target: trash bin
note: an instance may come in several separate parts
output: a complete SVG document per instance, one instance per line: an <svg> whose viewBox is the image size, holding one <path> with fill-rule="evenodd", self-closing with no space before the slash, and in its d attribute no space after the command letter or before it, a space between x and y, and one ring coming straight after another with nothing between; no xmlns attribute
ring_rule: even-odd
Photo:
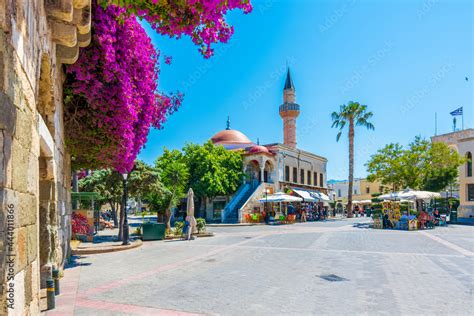
<svg viewBox="0 0 474 316"><path fill-rule="evenodd" d="M163 240L165 237L165 224L161 223L144 223L142 226L142 238L144 241L149 240Z"/></svg>
<svg viewBox="0 0 474 316"><path fill-rule="evenodd" d="M452 209L450 213L450 221L448 222L452 223L456 223L457 221L457 209Z"/></svg>

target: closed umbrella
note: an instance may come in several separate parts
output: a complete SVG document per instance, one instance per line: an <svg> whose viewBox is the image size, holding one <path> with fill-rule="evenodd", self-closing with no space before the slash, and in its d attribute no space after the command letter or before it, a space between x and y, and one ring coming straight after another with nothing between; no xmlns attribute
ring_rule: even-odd
<svg viewBox="0 0 474 316"><path fill-rule="evenodd" d="M187 196L187 215L186 219L190 224L188 236L190 237L192 233L196 233L197 231L197 224L196 220L194 216L194 193L191 187L188 191Z"/></svg>

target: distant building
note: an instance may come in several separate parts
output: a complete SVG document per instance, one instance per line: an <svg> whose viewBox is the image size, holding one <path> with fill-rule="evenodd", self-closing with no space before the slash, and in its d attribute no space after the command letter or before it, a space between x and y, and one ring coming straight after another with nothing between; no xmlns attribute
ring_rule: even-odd
<svg viewBox="0 0 474 316"><path fill-rule="evenodd" d="M228 119L226 129L219 132L210 138L215 145L221 145L230 150L243 150L244 160L243 158L244 170L247 176L245 182L232 197L218 197L208 202L206 217L210 220L220 219L224 222L241 222L243 214L252 212L261 207L261 203L257 201L266 194L293 188L301 189L310 193L319 192L327 194L326 173L327 158L297 148L296 129L296 120L300 113L300 105L296 103L296 91L288 68L283 93L283 104L279 106L279 113L283 121L283 143L273 143L262 145L253 142L242 132L230 128L230 120Z"/></svg>
<svg viewBox="0 0 474 316"><path fill-rule="evenodd" d="M431 137L432 142L445 142L451 149L456 150L459 154L467 159L465 163L459 167L459 188L456 188L459 192L460 205L458 209L458 219L461 221L472 221L474 217L474 182L472 157L474 153L474 128L463 130Z"/></svg>
<svg viewBox="0 0 474 316"><path fill-rule="evenodd" d="M357 201L366 200L372 199L374 194L384 193L388 189L384 186L378 181L370 182L366 179L362 178L354 179L353 186L353 201ZM328 180L328 187L330 191L330 196L334 201L343 203L347 203L349 190L347 185L349 184L348 180Z"/></svg>

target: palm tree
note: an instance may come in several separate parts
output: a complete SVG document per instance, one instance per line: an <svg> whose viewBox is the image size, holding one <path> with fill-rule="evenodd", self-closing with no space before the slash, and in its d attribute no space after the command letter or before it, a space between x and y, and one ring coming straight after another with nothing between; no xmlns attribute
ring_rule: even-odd
<svg viewBox="0 0 474 316"><path fill-rule="evenodd" d="M359 104L358 102L349 101L347 105L341 105L339 113L334 111L331 115L333 121L332 126L334 128L338 128L337 141L339 141L344 128L348 123L349 127L348 133L349 141L349 177L348 200L347 209L348 207L348 217L352 217L352 198L354 174L354 146L355 126L363 126L370 130L374 130L374 125L368 120L373 116L373 112L367 112L367 106Z"/></svg>

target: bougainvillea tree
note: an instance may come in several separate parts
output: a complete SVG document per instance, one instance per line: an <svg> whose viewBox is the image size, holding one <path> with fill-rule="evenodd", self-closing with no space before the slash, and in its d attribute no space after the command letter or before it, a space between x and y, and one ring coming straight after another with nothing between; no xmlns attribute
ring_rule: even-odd
<svg viewBox="0 0 474 316"><path fill-rule="evenodd" d="M159 51L155 50L142 26L138 23L136 17L146 20L158 33L178 38L187 34L200 48L201 53L207 58L213 55L211 45L218 42L227 42L233 32L233 27L227 24L224 14L233 9L241 9L247 14L252 8L248 0L188 0L178 1L156 0L99 0L93 1L92 16L92 43L81 51L78 61L73 65L67 67L67 76L64 89L65 103L66 140L72 155L75 169L85 168L89 169L112 168L122 172L131 171L134 160L145 143L150 127L161 128L168 115L176 111L182 100L182 94L168 95L158 92L157 87L159 71ZM171 57L164 57L165 63L170 65Z"/></svg>
<svg viewBox="0 0 474 316"><path fill-rule="evenodd" d="M226 22L225 15L229 10L240 9L245 13L251 12L252 6L249 0L182 0L178 1L160 0L100 0L104 7L111 3L118 5L126 9L128 13L133 14L142 18L149 22L153 29L161 34L179 38L183 35L187 35L191 37L194 43L200 46L200 51L207 59L213 55L212 44L219 42L225 43L230 39L235 29Z"/></svg>
<svg viewBox="0 0 474 316"><path fill-rule="evenodd" d="M168 115L177 109L181 100L181 95L170 96L157 92L157 84L159 69L158 58L160 53L154 49L150 39L142 27L133 16L123 16L125 10L115 6L109 6L105 9L95 5L93 12L93 27L94 31L92 43L81 51L78 61L67 68L67 79L65 87L65 96L66 113L65 118L67 142L70 148L75 168L98 168L111 167L121 172L130 171L137 154L145 143L150 127L160 128Z"/></svg>

